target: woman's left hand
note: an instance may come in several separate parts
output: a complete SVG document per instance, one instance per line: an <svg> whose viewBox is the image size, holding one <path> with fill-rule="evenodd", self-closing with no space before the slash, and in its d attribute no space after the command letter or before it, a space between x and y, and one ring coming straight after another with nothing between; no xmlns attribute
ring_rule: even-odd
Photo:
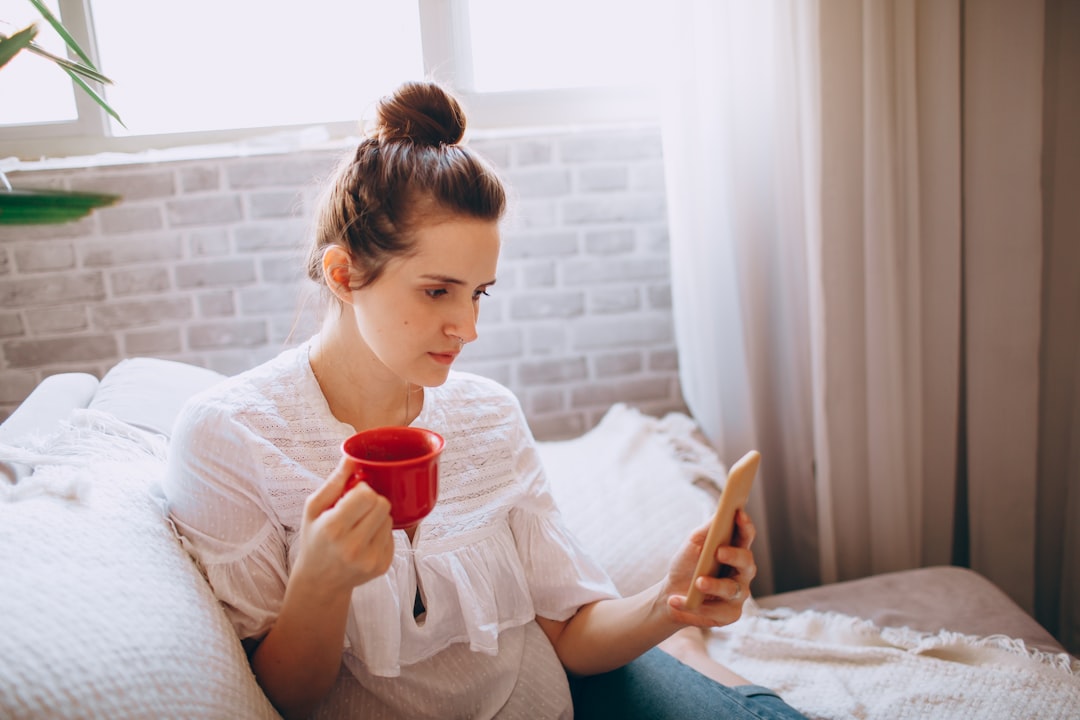
<svg viewBox="0 0 1080 720"><path fill-rule="evenodd" d="M705 595L704 602L693 611L686 609L686 594L708 532L708 524L694 532L672 563L664 589L671 620L679 624L703 627L728 625L741 617L743 604L750 594L750 583L756 575L756 565L750 547L757 532L746 510L737 511L732 545L717 547L716 558L722 570L721 577L701 577L696 580L697 586Z"/></svg>

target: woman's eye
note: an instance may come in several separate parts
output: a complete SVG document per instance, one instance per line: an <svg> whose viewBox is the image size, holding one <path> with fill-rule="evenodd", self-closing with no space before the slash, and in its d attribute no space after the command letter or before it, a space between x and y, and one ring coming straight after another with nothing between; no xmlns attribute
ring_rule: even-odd
<svg viewBox="0 0 1080 720"><path fill-rule="evenodd" d="M490 296L486 288L484 289L480 289L475 291L473 295L473 300L478 300L481 295L486 296Z"/></svg>
<svg viewBox="0 0 1080 720"><path fill-rule="evenodd" d="M426 294L433 299L441 296L446 294L447 290L444 288L438 288L436 289L429 289L425 290Z"/></svg>

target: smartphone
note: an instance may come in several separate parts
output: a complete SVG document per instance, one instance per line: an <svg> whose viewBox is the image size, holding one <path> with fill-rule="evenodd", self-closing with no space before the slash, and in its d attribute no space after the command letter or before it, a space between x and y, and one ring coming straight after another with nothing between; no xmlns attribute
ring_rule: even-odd
<svg viewBox="0 0 1080 720"><path fill-rule="evenodd" d="M704 601L704 594L695 585L697 578L704 575L717 576L721 568L715 557L718 546L731 544L733 538L735 516L738 509L744 508L749 498L750 490L760 462L760 453L752 449L731 467L714 516L712 520L688 591L686 604L689 609L696 609Z"/></svg>

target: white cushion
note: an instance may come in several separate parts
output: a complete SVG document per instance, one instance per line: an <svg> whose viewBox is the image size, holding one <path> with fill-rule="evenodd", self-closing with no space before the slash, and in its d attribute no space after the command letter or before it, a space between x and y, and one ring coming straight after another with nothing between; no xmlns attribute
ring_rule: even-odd
<svg viewBox="0 0 1080 720"><path fill-rule="evenodd" d="M91 409L109 413L141 429L169 436L176 416L188 398L222 380L226 376L211 370L185 363L153 358L124 359L106 373L89 405Z"/></svg>
<svg viewBox="0 0 1080 720"><path fill-rule="evenodd" d="M711 519L727 471L711 448L695 438L696 426L688 416L676 412L658 420L620 403L612 407L596 427L578 438L566 441L539 442L538 447L556 500L569 527L587 551L606 569L620 591L626 596L646 588L665 576L670 562L693 531Z"/></svg>
<svg viewBox="0 0 1080 720"><path fill-rule="evenodd" d="M254 679L235 631L202 576L173 533L160 502L149 492L149 484L163 473L165 438L138 430L112 416L89 410L74 410L62 431L25 451L37 469L34 475L0 492L0 718L107 718L114 720L157 718L211 718L280 719Z"/></svg>

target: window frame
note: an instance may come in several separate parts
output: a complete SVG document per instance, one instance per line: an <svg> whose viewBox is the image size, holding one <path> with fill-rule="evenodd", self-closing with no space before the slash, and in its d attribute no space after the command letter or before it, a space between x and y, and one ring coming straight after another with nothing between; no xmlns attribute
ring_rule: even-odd
<svg viewBox="0 0 1080 720"><path fill-rule="evenodd" d="M469 33L468 0L418 0L423 66L428 77L450 86L466 107L471 130L651 122L657 120L657 105L648 89L605 87L482 93L474 90ZM105 152L130 153L152 150L242 142L272 135L285 136L318 127L322 138L342 138L357 134L356 121L132 136L111 136L108 116L92 99L76 88L75 96L78 120L0 128L0 158L13 157L25 160L91 155ZM98 60L91 0L59 0L61 21L92 59Z"/></svg>

